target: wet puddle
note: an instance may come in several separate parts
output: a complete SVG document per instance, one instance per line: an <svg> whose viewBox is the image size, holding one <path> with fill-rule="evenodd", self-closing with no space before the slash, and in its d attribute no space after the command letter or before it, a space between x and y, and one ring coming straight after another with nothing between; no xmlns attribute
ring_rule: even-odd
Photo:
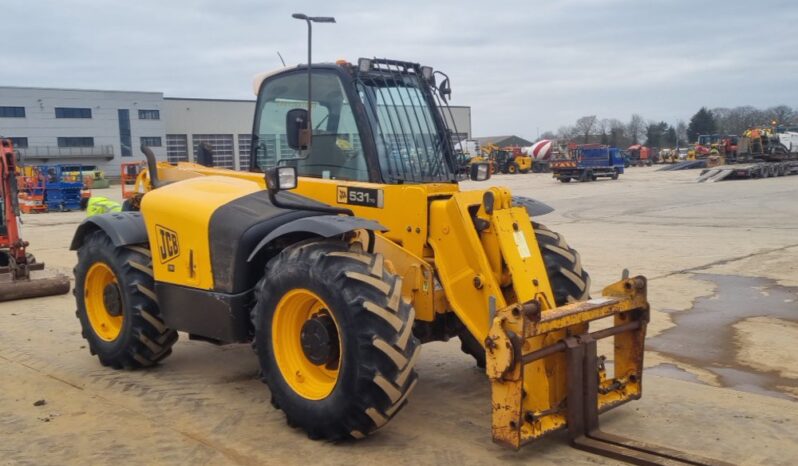
<svg viewBox="0 0 798 466"><path fill-rule="evenodd" d="M736 359L739 344L735 338L734 324L753 317L769 317L798 323L798 288L783 287L768 279L714 274L695 274L696 278L716 283L717 289L714 296L698 298L691 310L667 312L677 325L647 340L647 348L661 353L674 359L706 370L715 374L722 385L744 391L789 399L795 398L778 390L777 386L798 387L798 381L782 377L767 364L763 364L761 372L741 364ZM646 370L650 373L679 379L695 381L696 377L670 364L662 364Z"/></svg>

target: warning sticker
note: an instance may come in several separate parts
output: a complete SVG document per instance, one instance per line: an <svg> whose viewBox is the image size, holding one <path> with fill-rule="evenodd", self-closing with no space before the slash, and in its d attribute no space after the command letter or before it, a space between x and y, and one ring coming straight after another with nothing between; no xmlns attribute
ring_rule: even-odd
<svg viewBox="0 0 798 466"><path fill-rule="evenodd" d="M526 259L532 256L529 248L524 234L522 230L518 230L513 233L515 243L520 255L522 259Z"/></svg>

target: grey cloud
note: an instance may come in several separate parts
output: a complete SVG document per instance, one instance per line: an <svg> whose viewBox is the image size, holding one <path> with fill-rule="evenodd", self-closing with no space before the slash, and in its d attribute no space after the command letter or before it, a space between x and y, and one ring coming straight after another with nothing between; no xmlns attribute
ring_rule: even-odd
<svg viewBox="0 0 798 466"><path fill-rule="evenodd" d="M589 113L626 120L632 112L671 122L689 117L700 105L717 106L797 104L794 77L798 70L797 39L791 32L798 19L798 7L793 2L689 1L570 0L562 1L428 1L379 2L360 0L333 2L194 1L8 0L4 3L5 28L3 54L7 64L0 71L0 84L164 91L167 95L230 98L252 98L250 82L256 73L281 66L276 51L280 51L289 64L305 61L305 26L289 16L294 11L336 16L339 24L314 27L314 59L325 61L362 56L383 56L418 61L444 70L453 78L454 103L473 106L474 131L477 135L514 133L533 138L537 129L555 129ZM755 19L764 12L767 21Z"/></svg>

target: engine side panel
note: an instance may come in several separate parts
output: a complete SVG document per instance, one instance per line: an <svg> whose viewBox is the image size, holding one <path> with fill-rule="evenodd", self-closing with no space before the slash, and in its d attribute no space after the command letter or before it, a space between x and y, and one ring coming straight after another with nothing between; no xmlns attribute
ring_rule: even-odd
<svg viewBox="0 0 798 466"><path fill-rule="evenodd" d="M145 222L152 252L153 272L156 281L209 290L214 289L214 284L209 237L209 224L215 211L235 200L261 190L260 186L255 182L224 176L209 176L189 179L167 185L147 193L142 200L141 209Z"/></svg>

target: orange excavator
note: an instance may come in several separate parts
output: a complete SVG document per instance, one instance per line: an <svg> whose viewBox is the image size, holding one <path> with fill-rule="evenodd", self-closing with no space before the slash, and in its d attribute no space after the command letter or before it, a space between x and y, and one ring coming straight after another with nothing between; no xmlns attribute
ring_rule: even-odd
<svg viewBox="0 0 798 466"><path fill-rule="evenodd" d="M20 238L20 214L17 185L16 158L11 140L0 138L0 301L64 294L70 290L70 280L62 274L47 278L31 278L31 271L42 270L45 263L37 262L32 254L27 252L28 242Z"/></svg>

